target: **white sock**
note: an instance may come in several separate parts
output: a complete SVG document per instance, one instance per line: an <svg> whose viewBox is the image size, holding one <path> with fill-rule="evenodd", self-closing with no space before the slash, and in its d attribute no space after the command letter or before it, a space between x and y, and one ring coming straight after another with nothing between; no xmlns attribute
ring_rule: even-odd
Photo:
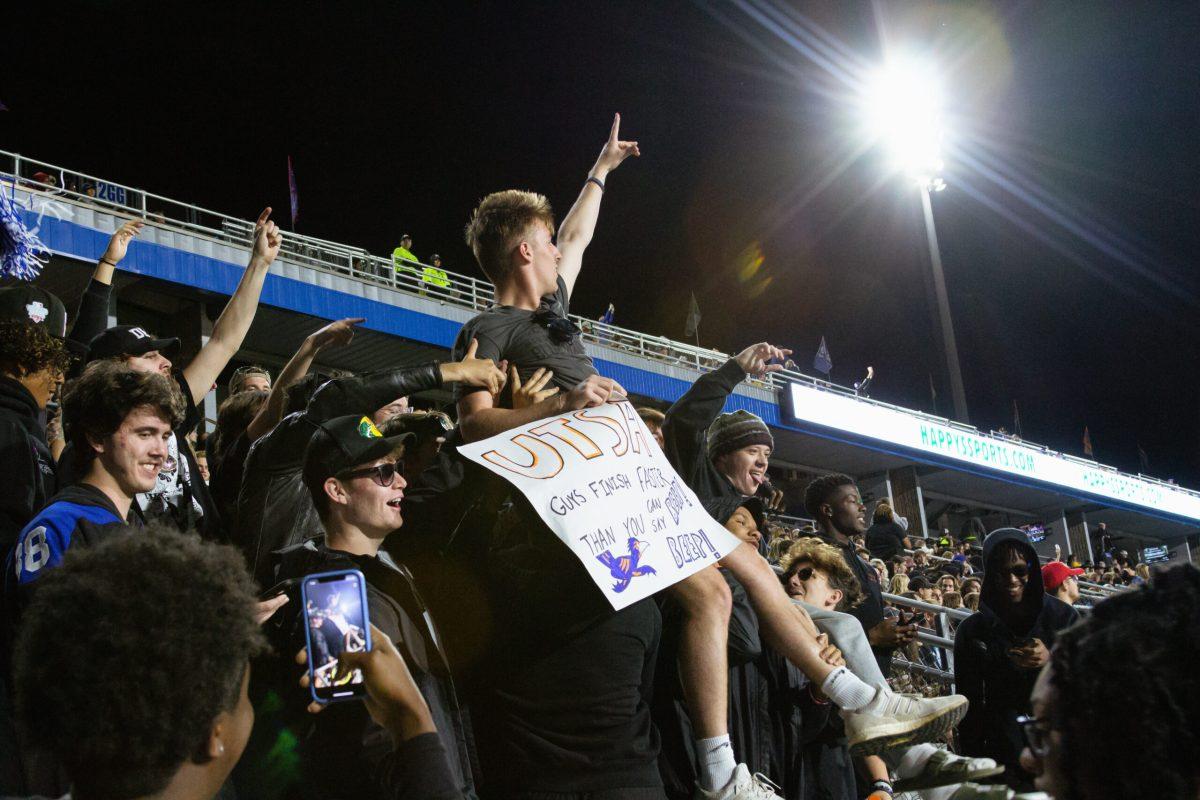
<svg viewBox="0 0 1200 800"><path fill-rule="evenodd" d="M924 769L929 760L939 748L929 743L923 743L907 748L895 769L895 773L898 779L905 779L913 777L921 773Z"/></svg>
<svg viewBox="0 0 1200 800"><path fill-rule="evenodd" d="M737 767L729 734L719 736L694 740L700 771L699 780L701 787L707 791L714 791L722 788L730 782Z"/></svg>
<svg viewBox="0 0 1200 800"><path fill-rule="evenodd" d="M877 689L864 682L845 667L839 667L829 674L821 686L822 692L839 708L849 711L855 711L865 706L874 699Z"/></svg>

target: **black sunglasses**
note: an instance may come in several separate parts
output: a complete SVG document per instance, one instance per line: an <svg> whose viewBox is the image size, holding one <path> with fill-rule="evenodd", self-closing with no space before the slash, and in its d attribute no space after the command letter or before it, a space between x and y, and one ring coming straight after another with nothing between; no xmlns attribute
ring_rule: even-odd
<svg viewBox="0 0 1200 800"><path fill-rule="evenodd" d="M1050 732L1047 721L1036 717L1021 715L1016 718L1016 722L1020 725L1025 742L1033 754L1039 758L1044 758L1047 754L1049 749L1048 738Z"/></svg>
<svg viewBox="0 0 1200 800"><path fill-rule="evenodd" d="M794 573L794 577L798 578L801 582L805 582L812 578L815 570L812 566L800 568Z"/></svg>
<svg viewBox="0 0 1200 800"><path fill-rule="evenodd" d="M560 344L569 343L581 335L579 327L568 318L557 314L549 308L543 307L537 310L532 317L534 321L548 330L554 342Z"/></svg>
<svg viewBox="0 0 1200 800"><path fill-rule="evenodd" d="M362 477L371 477L380 487L390 487L394 482L396 474L403 471L405 463L401 460L394 463L385 463L372 467L342 472L337 477L344 479L352 479Z"/></svg>
<svg viewBox="0 0 1200 800"><path fill-rule="evenodd" d="M1019 579L1024 579L1028 577L1029 573L1029 564L1014 564L1010 567L1000 568L997 571L1002 575L1010 575Z"/></svg>

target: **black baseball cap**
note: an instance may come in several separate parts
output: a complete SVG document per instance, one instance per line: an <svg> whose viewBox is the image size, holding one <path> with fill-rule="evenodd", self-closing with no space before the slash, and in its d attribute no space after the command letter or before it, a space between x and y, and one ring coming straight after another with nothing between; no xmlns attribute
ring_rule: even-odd
<svg viewBox="0 0 1200 800"><path fill-rule="evenodd" d="M368 416L349 415L336 418L318 425L306 448L303 467L303 477L306 485L314 486L355 467L388 455L407 442L416 438L413 433L403 433L385 438Z"/></svg>
<svg viewBox="0 0 1200 800"><path fill-rule="evenodd" d="M67 317L65 308L61 300L50 292L28 283L21 283L0 289L0 319L28 321L45 328L52 336L63 338L66 334Z"/></svg>
<svg viewBox="0 0 1200 800"><path fill-rule="evenodd" d="M87 361L92 361L126 355L139 355L152 351L158 351L168 357L172 357L179 352L180 342L179 338L156 338L142 328L135 326L114 326L95 336L89 344Z"/></svg>

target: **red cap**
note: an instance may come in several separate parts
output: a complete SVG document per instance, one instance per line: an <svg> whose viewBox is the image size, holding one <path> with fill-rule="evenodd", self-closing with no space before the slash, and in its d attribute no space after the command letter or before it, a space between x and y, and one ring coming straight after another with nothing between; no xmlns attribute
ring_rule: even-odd
<svg viewBox="0 0 1200 800"><path fill-rule="evenodd" d="M1059 561L1055 561L1047 564L1042 567L1042 577L1045 591L1055 591L1068 577L1077 576L1083 574L1084 570L1080 568L1072 568Z"/></svg>

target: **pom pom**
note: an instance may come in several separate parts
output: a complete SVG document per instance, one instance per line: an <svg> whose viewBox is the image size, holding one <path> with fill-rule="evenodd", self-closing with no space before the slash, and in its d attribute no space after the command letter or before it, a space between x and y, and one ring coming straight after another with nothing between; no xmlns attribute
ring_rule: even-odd
<svg viewBox="0 0 1200 800"><path fill-rule="evenodd" d="M49 261L50 251L36 236L26 228L16 205L0 190L0 278L12 278L29 281L37 277L44 265Z"/></svg>

